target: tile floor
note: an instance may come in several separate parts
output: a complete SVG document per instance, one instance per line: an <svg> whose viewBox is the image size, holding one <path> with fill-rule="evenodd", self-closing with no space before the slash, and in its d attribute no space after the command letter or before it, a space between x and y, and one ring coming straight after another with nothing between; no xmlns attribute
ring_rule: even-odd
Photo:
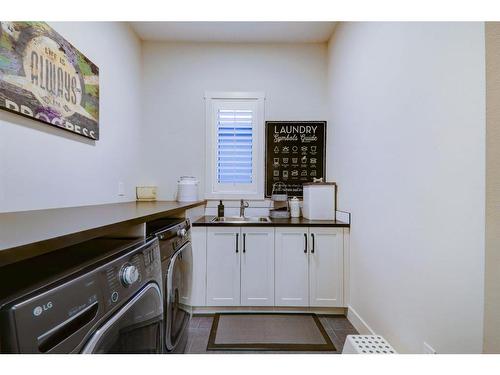
<svg viewBox="0 0 500 375"><path fill-rule="evenodd" d="M194 315L190 323L188 337L185 353L190 354L228 354L257 353L261 354L268 353L290 354L305 353L311 354L318 353L325 353L336 354L341 353L346 336L350 334L358 334L354 327L350 323L345 316L339 315L318 315L322 324L336 348L338 351L326 352L293 352L281 351L277 352L267 351L263 352L255 351L207 351L206 349L212 324L213 316L198 316Z"/></svg>

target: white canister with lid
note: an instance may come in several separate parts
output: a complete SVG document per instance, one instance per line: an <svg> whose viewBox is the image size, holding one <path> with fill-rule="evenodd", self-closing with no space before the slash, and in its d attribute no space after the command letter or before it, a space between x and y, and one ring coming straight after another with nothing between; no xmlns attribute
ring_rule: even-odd
<svg viewBox="0 0 500 375"><path fill-rule="evenodd" d="M312 182L303 184L303 204L302 213L304 218L311 220L335 220L336 206L337 187L335 182Z"/></svg>
<svg viewBox="0 0 500 375"><path fill-rule="evenodd" d="M198 200L198 184L199 182L197 178L192 176L181 176L178 182L177 201L182 202L192 202Z"/></svg>
<svg viewBox="0 0 500 375"><path fill-rule="evenodd" d="M300 216L300 202L298 198L296 197L292 197L294 198L290 199L290 216L293 218L299 218Z"/></svg>

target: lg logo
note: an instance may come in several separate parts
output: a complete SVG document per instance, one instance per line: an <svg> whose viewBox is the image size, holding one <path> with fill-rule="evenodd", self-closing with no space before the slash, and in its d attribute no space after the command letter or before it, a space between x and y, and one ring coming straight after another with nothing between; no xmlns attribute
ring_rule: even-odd
<svg viewBox="0 0 500 375"><path fill-rule="evenodd" d="M33 311L33 315L36 316L40 316L43 312L48 310L52 308L53 307L53 303L51 302L49 302L45 304L40 306L35 307Z"/></svg>

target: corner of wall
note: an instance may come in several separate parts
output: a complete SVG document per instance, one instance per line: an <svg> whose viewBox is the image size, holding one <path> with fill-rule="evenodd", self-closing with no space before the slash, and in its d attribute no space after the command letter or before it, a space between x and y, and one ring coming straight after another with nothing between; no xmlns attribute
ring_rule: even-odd
<svg viewBox="0 0 500 375"><path fill-rule="evenodd" d="M356 311L352 306L348 306L347 318L349 321L354 327L358 332L359 334L366 335L373 335L377 334L374 331Z"/></svg>

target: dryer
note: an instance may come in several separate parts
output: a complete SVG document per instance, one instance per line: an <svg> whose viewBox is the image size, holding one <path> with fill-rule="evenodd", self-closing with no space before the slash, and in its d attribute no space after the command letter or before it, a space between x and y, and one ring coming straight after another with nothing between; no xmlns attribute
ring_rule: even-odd
<svg viewBox="0 0 500 375"><path fill-rule="evenodd" d="M164 320L165 328L164 335L165 353L183 353L187 343L188 327L192 313L191 300L193 269L193 254L190 231L191 225L189 219L160 219L146 224L146 234L159 240L164 293Z"/></svg>

